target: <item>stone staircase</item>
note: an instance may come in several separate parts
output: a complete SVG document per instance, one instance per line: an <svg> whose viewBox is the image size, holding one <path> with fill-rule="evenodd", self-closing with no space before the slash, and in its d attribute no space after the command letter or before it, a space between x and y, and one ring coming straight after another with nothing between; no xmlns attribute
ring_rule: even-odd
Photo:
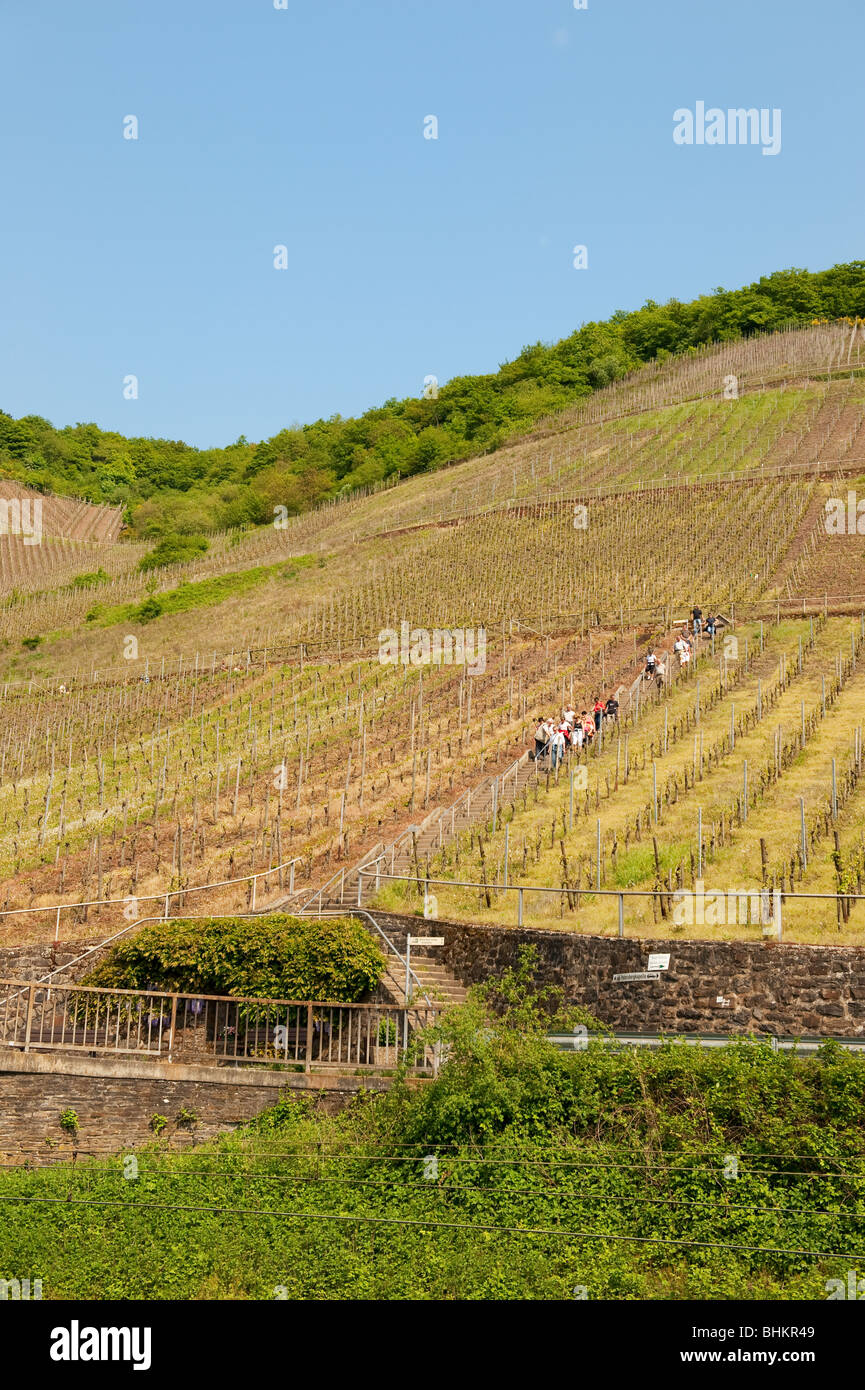
<svg viewBox="0 0 865 1390"><path fill-rule="evenodd" d="M410 960L411 968L420 983L420 987L428 997L432 1005L446 1009L463 1002L467 993L466 988L449 969L436 958L412 951ZM405 969L399 960L389 955L385 972L381 981L381 986L391 1002L401 1006L405 1005ZM414 990L414 1003L425 1004L426 1000L419 994L417 985L412 982Z"/></svg>

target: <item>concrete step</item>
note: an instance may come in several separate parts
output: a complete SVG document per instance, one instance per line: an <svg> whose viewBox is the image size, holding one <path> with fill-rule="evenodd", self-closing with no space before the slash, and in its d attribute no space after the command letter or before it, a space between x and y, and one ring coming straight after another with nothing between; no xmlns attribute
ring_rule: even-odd
<svg viewBox="0 0 865 1390"><path fill-rule="evenodd" d="M449 1007L464 1001L467 992L466 988L446 967L439 965L431 966L423 960L412 959L411 967L414 974L420 982L421 987L429 996L433 1003L438 1003L445 1007ZM405 1004L405 972L402 963L391 958L388 962L381 984L397 1004Z"/></svg>

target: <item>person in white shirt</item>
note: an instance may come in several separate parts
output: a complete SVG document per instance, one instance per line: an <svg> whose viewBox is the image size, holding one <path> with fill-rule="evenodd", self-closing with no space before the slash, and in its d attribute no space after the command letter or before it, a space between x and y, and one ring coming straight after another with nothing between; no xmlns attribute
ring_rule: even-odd
<svg viewBox="0 0 865 1390"><path fill-rule="evenodd" d="M552 767L554 771L558 764L563 760L565 748L565 736L560 726L553 732L551 740Z"/></svg>

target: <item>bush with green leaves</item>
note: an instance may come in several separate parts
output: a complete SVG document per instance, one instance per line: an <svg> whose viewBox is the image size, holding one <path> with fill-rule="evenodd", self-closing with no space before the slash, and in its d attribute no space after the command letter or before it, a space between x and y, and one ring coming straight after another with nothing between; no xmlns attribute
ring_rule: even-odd
<svg viewBox="0 0 865 1390"><path fill-rule="evenodd" d="M153 549L140 561L139 569L145 572L170 565L189 562L208 550L208 541L203 535L172 534L163 537Z"/></svg>
<svg viewBox="0 0 865 1390"><path fill-rule="evenodd" d="M109 581L110 577L101 565L96 571L88 572L77 575L72 579L70 587L76 590L90 588Z"/></svg>
<svg viewBox="0 0 865 1390"><path fill-rule="evenodd" d="M249 918L183 919L150 924L112 948L105 959L86 976L82 984L110 988L163 990L183 993L344 1002L355 1002L377 985L385 965L383 951L359 921L349 918L318 920L279 914L268 914Z"/></svg>

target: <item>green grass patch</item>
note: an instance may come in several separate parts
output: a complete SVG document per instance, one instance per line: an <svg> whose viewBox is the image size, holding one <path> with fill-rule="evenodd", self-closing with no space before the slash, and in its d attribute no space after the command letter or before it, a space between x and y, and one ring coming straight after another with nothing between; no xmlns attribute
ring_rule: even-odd
<svg viewBox="0 0 865 1390"><path fill-rule="evenodd" d="M618 852L612 887L626 888L651 880L655 875L655 862L654 849L651 841L630 846L626 853ZM687 854L690 846L689 841L674 841L665 843L661 842L658 847L658 859L662 876L665 880L668 869L676 867Z"/></svg>
<svg viewBox="0 0 865 1390"><path fill-rule="evenodd" d="M314 563L316 557L304 555L291 558L291 562L250 568L197 581L185 581L175 588L164 592L151 594L140 603L128 603L110 606L96 604L86 615L87 622L97 627L106 627L121 623L146 623L160 617L217 605L230 598L241 596L273 579L288 581L294 579L300 570Z"/></svg>

